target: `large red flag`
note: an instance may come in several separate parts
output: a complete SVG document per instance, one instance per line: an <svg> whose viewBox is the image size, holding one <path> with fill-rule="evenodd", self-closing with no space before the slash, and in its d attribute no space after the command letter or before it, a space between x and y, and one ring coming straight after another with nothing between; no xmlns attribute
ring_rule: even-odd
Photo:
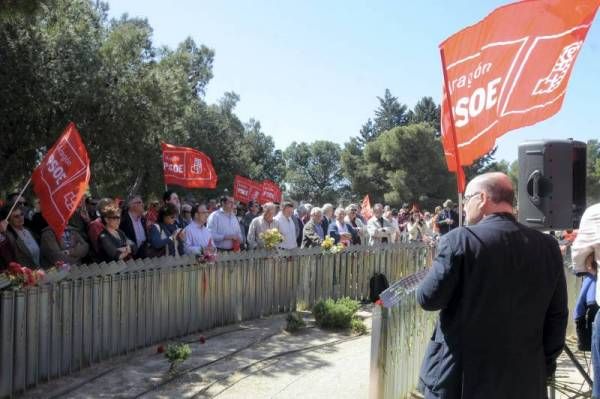
<svg viewBox="0 0 600 399"><path fill-rule="evenodd" d="M88 187L90 176L89 160L86 148L74 123L70 122L59 139L47 153L38 167L34 170L32 178L33 186L35 192L40 201L42 215L55 233L57 237L61 237L67 224L83 197Z"/></svg>
<svg viewBox="0 0 600 399"><path fill-rule="evenodd" d="M234 188L233 190L234 198L242 203L247 203L252 200L253 201L258 201L259 198L262 191L262 184L258 182L252 180L238 175L236 175L234 179Z"/></svg>
<svg viewBox="0 0 600 399"><path fill-rule="evenodd" d="M259 203L264 204L270 202L280 203L282 199L282 192L280 188L277 184L270 180L264 180L262 183L262 189L261 194L259 198Z"/></svg>
<svg viewBox="0 0 600 399"><path fill-rule="evenodd" d="M211 160L209 157L200 151L191 148L174 146L166 143L161 143L163 154L163 165L165 184L172 184L181 186L187 188L215 188L217 184L217 176Z"/></svg>
<svg viewBox="0 0 600 399"><path fill-rule="evenodd" d="M534 124L548 118L558 112L562 104L573 65L600 4L600 0L527 0L500 7L477 24L470 26L455 34L439 45L445 57L444 67L446 76L442 104L442 129L444 149L449 170L457 171L457 160L465 167L494 148L496 138L511 130ZM451 121L455 126L456 142L452 136ZM448 100L452 103L453 116L450 111Z"/></svg>
<svg viewBox="0 0 600 399"><path fill-rule="evenodd" d="M370 202L369 195L366 195L363 200L361 206L361 215L368 221L372 216L372 208Z"/></svg>

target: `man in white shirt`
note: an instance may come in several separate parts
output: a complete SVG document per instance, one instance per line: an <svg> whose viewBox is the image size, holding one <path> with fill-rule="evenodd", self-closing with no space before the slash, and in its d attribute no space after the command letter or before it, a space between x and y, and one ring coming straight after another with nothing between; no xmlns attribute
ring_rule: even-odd
<svg viewBox="0 0 600 399"><path fill-rule="evenodd" d="M274 218L276 210L276 205L270 202L263 205L263 214L253 219L250 225L247 240L249 249L264 248L264 243L260 236L260 234L269 229L278 229L278 222Z"/></svg>
<svg viewBox="0 0 600 399"><path fill-rule="evenodd" d="M278 224L278 228L284 239L280 246L281 248L286 249L292 249L297 248L297 234L296 225L293 219L293 214L294 208L292 202L284 202L282 206L281 212L277 215L275 219Z"/></svg>
<svg viewBox="0 0 600 399"><path fill-rule="evenodd" d="M221 208L211 213L208 219L208 228L211 232L215 247L222 250L232 250L239 247L242 240L241 228L235 213L235 203L233 197L227 196L223 196L220 201L221 203Z"/></svg>
<svg viewBox="0 0 600 399"><path fill-rule="evenodd" d="M192 221L184 229L185 234L184 249L185 254L198 255L202 254L203 249L213 245L212 240L211 232L206 226L209 213L205 205L198 205L191 208Z"/></svg>

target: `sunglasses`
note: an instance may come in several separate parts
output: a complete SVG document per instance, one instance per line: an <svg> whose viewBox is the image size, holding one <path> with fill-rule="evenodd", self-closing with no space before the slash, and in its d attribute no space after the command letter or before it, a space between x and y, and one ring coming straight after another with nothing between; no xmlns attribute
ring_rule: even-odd
<svg viewBox="0 0 600 399"><path fill-rule="evenodd" d="M108 217L107 218L107 219L118 220L122 219L121 218L121 216L110 216Z"/></svg>
<svg viewBox="0 0 600 399"><path fill-rule="evenodd" d="M20 213L14 213L13 212L12 217L17 218L24 217L24 214Z"/></svg>

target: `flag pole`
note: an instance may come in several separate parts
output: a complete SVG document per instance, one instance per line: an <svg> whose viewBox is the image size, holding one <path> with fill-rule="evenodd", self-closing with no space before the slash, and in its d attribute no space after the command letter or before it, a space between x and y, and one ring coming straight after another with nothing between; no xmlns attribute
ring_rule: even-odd
<svg viewBox="0 0 600 399"><path fill-rule="evenodd" d="M24 192L30 184L32 180L30 176L29 178L22 190L20 191L19 195L12 205L6 217L5 221L7 221L10 217L16 206L18 202L18 199L22 196Z"/></svg>
<svg viewBox="0 0 600 399"><path fill-rule="evenodd" d="M446 65L445 53L443 47L440 47L440 52L442 64L445 89L448 107L450 111L450 133L453 137L454 155L456 166L457 189L458 201L459 226L463 226L462 192L463 188L461 186L464 182L464 171L461 165L457 141L455 126L454 112L448 82L448 77Z"/></svg>

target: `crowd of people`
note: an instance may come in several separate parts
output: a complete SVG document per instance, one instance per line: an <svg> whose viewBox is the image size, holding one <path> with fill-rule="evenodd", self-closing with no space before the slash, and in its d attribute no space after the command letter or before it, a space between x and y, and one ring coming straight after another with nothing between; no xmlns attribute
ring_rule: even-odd
<svg viewBox="0 0 600 399"><path fill-rule="evenodd" d="M367 213L357 204L336 207L328 202L320 207L305 203L299 205L286 201L280 204L251 202L244 207L228 195L202 203L181 201L176 191L166 191L161 201L144 202L142 196L134 195L125 201L108 198L96 199L88 196L78 208L60 237L45 223L38 200L28 201L17 193L11 194L0 211L0 267L4 268L12 261L35 268L48 268L60 261L72 265L184 254L202 255L208 248L223 251L251 250L265 248L261 233L275 228L284 236L279 248L286 249L320 246L327 236L332 237L336 244L352 245L401 242L432 242L458 225L458 215L451 200L446 201L432 213L405 205L399 210L377 203Z"/></svg>

